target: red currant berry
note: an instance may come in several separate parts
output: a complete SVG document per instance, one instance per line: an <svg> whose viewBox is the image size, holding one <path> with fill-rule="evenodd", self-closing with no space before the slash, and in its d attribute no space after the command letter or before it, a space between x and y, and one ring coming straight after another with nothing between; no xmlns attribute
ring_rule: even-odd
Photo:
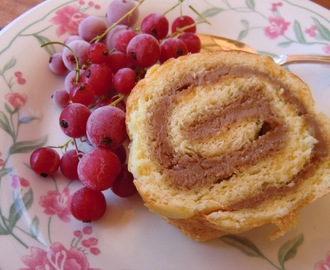
<svg viewBox="0 0 330 270"><path fill-rule="evenodd" d="M70 97L68 93L65 89L59 89L57 90L56 90L52 96L51 95L53 101L59 108L63 108L70 104Z"/></svg>
<svg viewBox="0 0 330 270"><path fill-rule="evenodd" d="M143 34L144 33L152 35L159 40L160 40L166 37L168 33L169 27L169 23L167 19L164 14L158 13L152 13L148 15L142 20L141 26L141 30Z"/></svg>
<svg viewBox="0 0 330 270"><path fill-rule="evenodd" d="M85 186L90 188L96 190L102 191L110 188L120 172L121 166L119 158L110 150L103 148L95 148L84 154L80 160L78 166L78 176L80 180Z"/></svg>
<svg viewBox="0 0 330 270"><path fill-rule="evenodd" d="M87 55L90 62L94 64L103 64L107 63L109 54L108 46L107 48L106 44L99 42L98 42L90 45Z"/></svg>
<svg viewBox="0 0 330 270"><path fill-rule="evenodd" d="M60 166L61 173L66 177L71 180L78 180L78 176L77 169L79 161L79 154L76 149L73 149L66 151L63 155L61 159ZM84 153L80 153L81 155Z"/></svg>
<svg viewBox="0 0 330 270"><path fill-rule="evenodd" d="M108 62L107 62L109 67L110 67L114 74L115 73L120 69L123 68L127 68L132 67L133 63L130 57L125 53L117 51L115 51L109 55Z"/></svg>
<svg viewBox="0 0 330 270"><path fill-rule="evenodd" d="M70 90L70 95L71 101L75 103L79 103L87 106L91 105L94 101L95 97L95 93L91 85L87 83L83 82L79 82L81 83L74 84Z"/></svg>
<svg viewBox="0 0 330 270"><path fill-rule="evenodd" d="M86 70L83 75L81 79L84 82L91 86L92 90L93 89L96 96L100 96L105 95L109 93L112 87L113 74L111 68L110 69L107 65L97 64L91 64Z"/></svg>
<svg viewBox="0 0 330 270"><path fill-rule="evenodd" d="M181 40L177 38L169 38L164 40L163 40L160 47L160 62L163 63L167 60L171 58L177 58L180 56L185 55L189 52L188 51L186 44Z"/></svg>
<svg viewBox="0 0 330 270"><path fill-rule="evenodd" d="M128 171L127 164L123 165L120 173L114 182L111 189L112 189L113 193L121 197L128 197L134 195L137 191L137 190L133 182L134 178L132 174Z"/></svg>
<svg viewBox="0 0 330 270"><path fill-rule="evenodd" d="M73 193L71 200L70 210L73 216L78 220L85 222L89 222L98 220L105 214L107 206L106 201L104 194L100 191L90 189L85 187Z"/></svg>
<svg viewBox="0 0 330 270"><path fill-rule="evenodd" d="M201 41L199 37L194 33L188 32L184 32L178 36L178 39L182 40L186 45L188 49L188 52L192 53L196 53L200 52L201 48Z"/></svg>
<svg viewBox="0 0 330 270"><path fill-rule="evenodd" d="M174 33L178 31L178 29L185 28L184 32L189 32L196 33L196 29L195 20L189 16L185 15L186 16L181 16L176 18L173 22L171 28L172 33Z"/></svg>
<svg viewBox="0 0 330 270"><path fill-rule="evenodd" d="M62 57L62 53L57 52L52 55L49 60L49 67L51 71L58 75L66 75L68 72L68 70L64 64Z"/></svg>
<svg viewBox="0 0 330 270"><path fill-rule="evenodd" d="M93 111L88 119L86 126L86 131L87 137L90 143L95 147L101 147L111 149L115 149L119 147L126 140L127 136L125 120L125 112L118 108L114 106L103 106Z"/></svg>
<svg viewBox="0 0 330 270"><path fill-rule="evenodd" d="M133 37L137 35L137 33L133 30L130 28L124 30L119 33L115 42L115 49L118 51L122 51L120 52L126 53L126 49L128 44Z"/></svg>
<svg viewBox="0 0 330 270"><path fill-rule="evenodd" d="M36 149L31 153L30 158L30 165L33 171L40 175L44 177L46 177L49 175L53 175L58 169L60 165L60 157L58 153L55 149L48 147L41 147Z"/></svg>
<svg viewBox="0 0 330 270"><path fill-rule="evenodd" d="M121 163L121 164L125 164L127 157L127 153L126 149L124 145L122 145L112 151L118 156L118 157Z"/></svg>
<svg viewBox="0 0 330 270"><path fill-rule="evenodd" d="M88 107L82 104L78 103L71 103L63 109L60 115L59 119L59 123L62 130L66 135L72 138L78 138L82 137L86 135L86 125L89 115L90 117L91 112Z"/></svg>
<svg viewBox="0 0 330 270"><path fill-rule="evenodd" d="M113 83L114 87L118 93L120 93L126 95L130 94L131 90L133 89L136 84L136 75L135 71L129 68L124 68L117 71L114 77Z"/></svg>
<svg viewBox="0 0 330 270"><path fill-rule="evenodd" d="M138 18L139 14L139 10L137 8L132 12L132 10L135 6L136 2L132 0L114 0L109 4L106 15L110 25L116 22L122 18L126 13L131 11L132 13L131 15L132 16L127 16L126 18L121 20L120 23L126 25L130 26L134 25Z"/></svg>
<svg viewBox="0 0 330 270"><path fill-rule="evenodd" d="M134 63L143 68L151 67L153 65L159 60L160 50L160 46L158 41L154 36L147 34L142 34L139 34L132 38L127 47L127 52L126 50L127 55L129 55L133 62Z"/></svg>

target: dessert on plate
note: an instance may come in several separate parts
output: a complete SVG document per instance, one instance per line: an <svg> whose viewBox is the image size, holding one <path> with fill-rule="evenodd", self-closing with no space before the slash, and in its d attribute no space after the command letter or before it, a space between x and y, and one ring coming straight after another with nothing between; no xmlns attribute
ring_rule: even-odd
<svg viewBox="0 0 330 270"><path fill-rule="evenodd" d="M126 122L130 140L128 166L135 178L134 182L148 209L157 214L179 229L190 238L199 241L205 241L226 234L240 233L265 224L275 224L277 228L270 237L277 238L295 226L298 220L300 208L327 194L330 190L330 121L328 117L314 109L314 101L308 85L292 73L275 64L270 57L239 51L222 51L188 55L170 60L163 64L151 68L144 79L139 82L128 98Z"/></svg>

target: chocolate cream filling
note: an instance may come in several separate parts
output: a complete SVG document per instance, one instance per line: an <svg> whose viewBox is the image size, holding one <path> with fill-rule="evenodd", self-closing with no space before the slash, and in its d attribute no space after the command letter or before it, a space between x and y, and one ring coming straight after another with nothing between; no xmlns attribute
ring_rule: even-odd
<svg viewBox="0 0 330 270"><path fill-rule="evenodd" d="M302 116L314 136L318 141L314 147L312 157L302 170L286 186L265 186L260 193L228 206L226 210L232 211L244 208L251 208L270 198L283 195L296 189L300 183L314 173L324 156L328 154L327 144L322 136L319 125L313 117L309 115L303 103L298 99L280 82L263 73L244 68L226 68L220 67L198 76L188 76L181 81L181 85L176 86L170 85L164 97L154 104L152 109L151 134L154 144L154 153L155 157L164 170L164 173L174 186L181 190L189 190L212 185L228 180L240 170L257 163L261 160L272 155L276 155L284 146L289 135L287 128L276 114L262 89L252 88L245 94L224 107L208 112L197 121L186 127L185 134L191 139L201 139L206 138L217 132L230 127L234 122L245 120L258 121L262 124L259 132L254 140L243 147L224 156L204 157L198 154L177 155L168 139L168 118L171 109L177 103L180 93L190 90L192 86L210 84L227 77L258 76L261 80L265 80L279 90L283 89L283 98L294 107L298 115Z"/></svg>

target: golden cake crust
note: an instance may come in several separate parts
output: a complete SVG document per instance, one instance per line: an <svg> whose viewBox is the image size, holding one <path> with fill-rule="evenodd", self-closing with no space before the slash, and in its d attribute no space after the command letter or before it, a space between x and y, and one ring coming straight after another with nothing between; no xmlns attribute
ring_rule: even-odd
<svg viewBox="0 0 330 270"><path fill-rule="evenodd" d="M161 65L152 67L144 79L139 82L128 98L126 116L127 129L130 139L128 167L134 176L134 182L148 209L159 215L194 240L203 241L231 233L238 233L267 224L275 224L278 229L271 237L277 237L294 227L297 222L301 208L328 193L330 189L330 122L328 117L317 112L314 107L314 102L310 89L301 79L277 65L269 57L238 51L227 51L196 54L172 59Z"/></svg>

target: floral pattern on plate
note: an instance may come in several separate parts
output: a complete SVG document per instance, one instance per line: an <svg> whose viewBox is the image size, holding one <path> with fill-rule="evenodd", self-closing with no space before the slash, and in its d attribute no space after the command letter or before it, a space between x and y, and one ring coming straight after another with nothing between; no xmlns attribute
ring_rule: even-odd
<svg viewBox="0 0 330 270"><path fill-rule="evenodd" d="M54 88L62 86L64 80L46 72L47 57L60 48L53 45L40 48L41 44L51 40L63 40L68 36L76 33L79 22L89 14L104 16L108 1L63 0L59 1L49 0L1 32L0 63L0 93L2 100L0 107L0 245L3 257L8 257L14 250L18 255L14 265L12 259L5 258L4 262L0 262L0 269L5 270L9 265L18 269L147 269L151 268L166 269L187 269L226 269L230 268L295 269L305 267L309 269L330 269L329 240L330 236L325 225L329 218L317 218L313 224L302 222L307 220L311 222L312 210L303 213L304 219L296 229L281 239L271 242L267 239L268 227L258 232L253 231L237 236L225 236L205 244L194 243L182 236L174 229L145 210L138 196L124 202L107 194L107 198L113 205L111 216L102 222L88 225L79 223L72 218L68 209L72 193L80 184L63 179L58 175L46 180L34 175L28 167L29 154L34 148L47 144L62 144L65 139L53 125L58 111L53 108L49 97ZM185 11L194 16L187 4L192 5L211 21L211 26L200 24L199 31L241 40L255 47L258 52L273 55L284 51L293 52L308 52L330 54L330 30L329 12L307 2L295 1L214 0L194 1L185 0L184 5ZM155 6L147 0L141 7L141 15L155 11ZM173 1L158 1L157 11L163 11L174 5ZM325 212L330 200L323 199L315 208ZM33 71L26 63L33 61L33 54L39 55L37 63L32 63ZM171 264L166 265L169 253L174 256ZM324 239L315 244L313 234ZM320 249L314 252L308 253L309 246ZM329 69L318 65L321 74ZM170 253L172 247L177 247L180 252ZM172 19L177 15L173 11L168 15ZM40 74L49 79L40 81ZM232 26L224 24L230 19ZM205 261L196 255L202 254ZM221 30L217 24L224 25ZM32 52L27 54L26 47ZM28 45L22 47L23 41ZM132 257L125 258L126 253ZM8 252L5 246L8 241Z"/></svg>

